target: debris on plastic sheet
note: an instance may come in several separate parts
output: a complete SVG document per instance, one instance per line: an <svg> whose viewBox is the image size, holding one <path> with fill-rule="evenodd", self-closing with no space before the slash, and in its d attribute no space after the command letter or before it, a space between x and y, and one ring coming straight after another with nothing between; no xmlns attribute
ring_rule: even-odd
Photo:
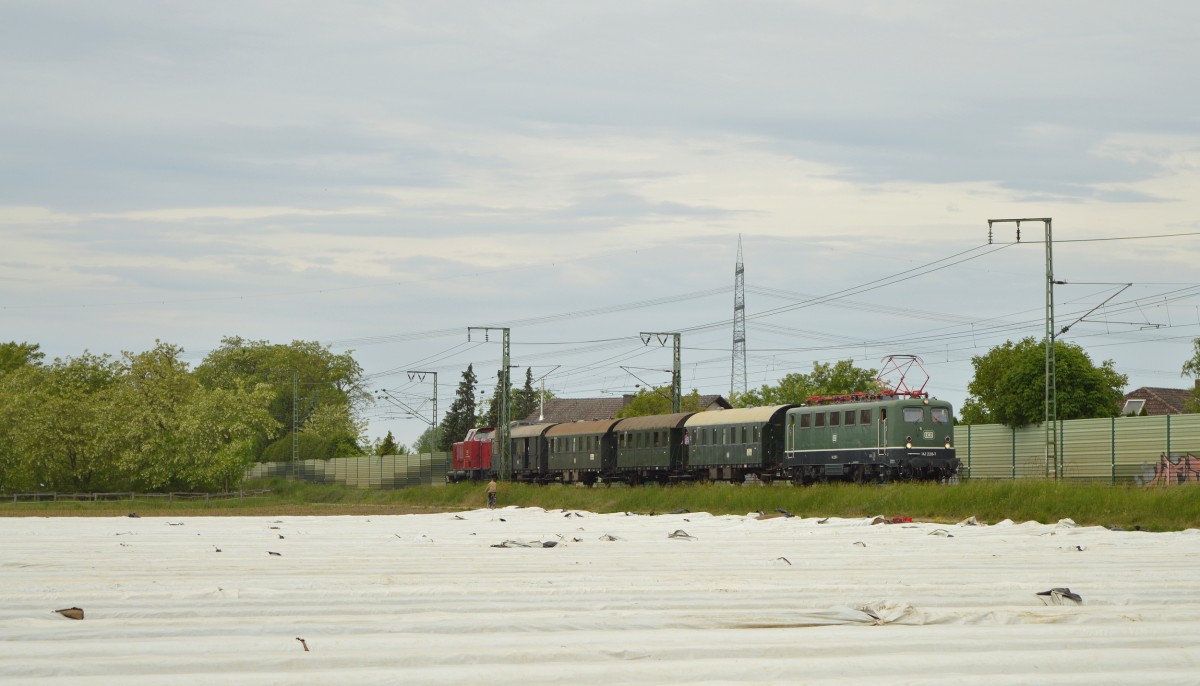
<svg viewBox="0 0 1200 686"><path fill-rule="evenodd" d="M856 609L870 619L870 624L876 626L891 624L910 618L914 615L918 614L912 606L907 604L896 604L881 602L877 602L862 606Z"/></svg>
<svg viewBox="0 0 1200 686"><path fill-rule="evenodd" d="M884 524L889 523L889 520L881 516L875 516L870 523L872 525Z"/></svg>
<svg viewBox="0 0 1200 686"><path fill-rule="evenodd" d="M1056 524L1056 528L1079 528L1079 525L1070 518L1064 518L1059 520Z"/></svg>
<svg viewBox="0 0 1200 686"><path fill-rule="evenodd" d="M73 620L83 620L85 615L84 610L78 607L73 607L69 608L61 609L53 611L63 616Z"/></svg>
<svg viewBox="0 0 1200 686"><path fill-rule="evenodd" d="M1086 551L1085 547L1081 545L1073 545L1063 548L1058 548L1061 550L1072 551L1072 552L1076 551L1081 552Z"/></svg>
<svg viewBox="0 0 1200 686"><path fill-rule="evenodd" d="M696 537L688 534L682 530L677 530L669 534L668 533L668 538L679 539L696 540Z"/></svg>
<svg viewBox="0 0 1200 686"><path fill-rule="evenodd" d="M788 518L794 517L795 515L789 511L783 508L776 508L775 512L783 515Z"/></svg>
<svg viewBox="0 0 1200 686"><path fill-rule="evenodd" d="M833 607L823 610L808 611L792 616L790 621L784 624L771 624L769 628L777 628L781 626L794 627L834 626L841 625L880 626L893 624L912 625L924 625L930 622L929 616L907 604L878 601L872 603L856 606L843 606ZM763 625L751 625L747 628L768 628Z"/></svg>
<svg viewBox="0 0 1200 686"><path fill-rule="evenodd" d="M863 548L868 547L866 543L862 541L855 541L853 544L854 546L863 547Z"/></svg>
<svg viewBox="0 0 1200 686"><path fill-rule="evenodd" d="M498 544L493 544L489 547L496 548L551 548L558 545L558 541L542 541L538 540L530 541L519 541L510 539Z"/></svg>
<svg viewBox="0 0 1200 686"><path fill-rule="evenodd" d="M775 558L774 562L776 563L781 561L781 562L785 563L789 566L792 566L792 564L788 558L782 556Z"/></svg>
<svg viewBox="0 0 1200 686"><path fill-rule="evenodd" d="M140 515L136 512L131 512L126 516L129 518L140 518Z"/></svg>
<svg viewBox="0 0 1200 686"><path fill-rule="evenodd" d="M608 534L603 534L598 540L605 541L619 541L624 540L614 535Z"/></svg>
<svg viewBox="0 0 1200 686"><path fill-rule="evenodd" d="M971 516L957 523L961 527L974 526L981 526L980 522L979 522L975 516Z"/></svg>
<svg viewBox="0 0 1200 686"><path fill-rule="evenodd" d="M684 514L689 514L691 510L684 508L680 508L668 513L673 515Z"/></svg>
<svg viewBox="0 0 1200 686"><path fill-rule="evenodd" d="M781 518L785 518L788 516L780 513L775 513L767 514L759 512L757 513L749 513L749 515L753 515L756 520L767 520Z"/></svg>
<svg viewBox="0 0 1200 686"><path fill-rule="evenodd" d="M824 524L828 522L830 518L826 517L821 519L817 521L817 524Z"/></svg>
<svg viewBox="0 0 1200 686"><path fill-rule="evenodd" d="M457 520L464 520L464 522L466 518L465 518L460 515L455 515L454 519Z"/></svg>
<svg viewBox="0 0 1200 686"><path fill-rule="evenodd" d="M425 533L420 534L414 539L416 543L430 544L434 542L432 538Z"/></svg>
<svg viewBox="0 0 1200 686"><path fill-rule="evenodd" d="M282 556L282 553L278 552L271 551L267 551L270 556Z"/></svg>
<svg viewBox="0 0 1200 686"><path fill-rule="evenodd" d="M574 517L578 517L582 518L583 516L584 515L578 513L578 512L569 511L562 515L566 518Z"/></svg>
<svg viewBox="0 0 1200 686"><path fill-rule="evenodd" d="M170 526L184 526L184 522L168 522L169 527Z"/></svg>
<svg viewBox="0 0 1200 686"><path fill-rule="evenodd" d="M908 516L893 516L890 521L891 524L912 523L912 518Z"/></svg>
<svg viewBox="0 0 1200 686"><path fill-rule="evenodd" d="M272 530L278 530L281 528L277 526L270 526L269 529Z"/></svg>
<svg viewBox="0 0 1200 686"><path fill-rule="evenodd" d="M954 537L948 530L939 528L931 531L926 535L934 536L947 537Z"/></svg>
<svg viewBox="0 0 1200 686"><path fill-rule="evenodd" d="M278 534L278 538L280 539L284 539L285 537L284 535L280 534Z"/></svg>
<svg viewBox="0 0 1200 686"><path fill-rule="evenodd" d="M1042 601L1046 605L1078 605L1083 603L1082 598L1079 594L1071 592L1069 588L1054 588L1036 594Z"/></svg>
<svg viewBox="0 0 1200 686"><path fill-rule="evenodd" d="M309 652L309 648L305 640L306 639L300 638L302 637L297 637L296 640L300 642L303 648L304 652Z"/></svg>

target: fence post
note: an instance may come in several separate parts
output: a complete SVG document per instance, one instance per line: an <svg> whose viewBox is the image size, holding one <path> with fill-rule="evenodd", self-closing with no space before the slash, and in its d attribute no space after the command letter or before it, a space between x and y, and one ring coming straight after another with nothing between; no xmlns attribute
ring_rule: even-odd
<svg viewBox="0 0 1200 686"><path fill-rule="evenodd" d="M1067 457L1064 443L1065 437L1065 420L1056 420L1058 433L1058 460L1059 464L1058 477L1061 481L1066 478L1066 459Z"/></svg>
<svg viewBox="0 0 1200 686"><path fill-rule="evenodd" d="M967 425L967 479L971 479L972 455L972 425Z"/></svg>
<svg viewBox="0 0 1200 686"><path fill-rule="evenodd" d="M1016 429L1010 429L1011 463L1011 477L1015 482L1016 476Z"/></svg>
<svg viewBox="0 0 1200 686"><path fill-rule="evenodd" d="M1110 419L1111 426L1110 431L1110 448L1111 470L1111 485L1116 485L1116 470L1115 447L1116 417Z"/></svg>
<svg viewBox="0 0 1200 686"><path fill-rule="evenodd" d="M1166 417L1166 454L1169 458L1171 454L1171 416L1169 413Z"/></svg>

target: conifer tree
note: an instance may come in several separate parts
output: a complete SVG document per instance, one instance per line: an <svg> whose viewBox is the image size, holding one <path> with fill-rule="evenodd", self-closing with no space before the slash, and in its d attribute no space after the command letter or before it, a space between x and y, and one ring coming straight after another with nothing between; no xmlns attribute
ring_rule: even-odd
<svg viewBox="0 0 1200 686"><path fill-rule="evenodd" d="M439 450L449 451L455 442L463 440L466 434L476 424L476 408L475 397L477 378L473 370L473 365L468 365L467 369L463 374L454 400L447 411L440 430Z"/></svg>

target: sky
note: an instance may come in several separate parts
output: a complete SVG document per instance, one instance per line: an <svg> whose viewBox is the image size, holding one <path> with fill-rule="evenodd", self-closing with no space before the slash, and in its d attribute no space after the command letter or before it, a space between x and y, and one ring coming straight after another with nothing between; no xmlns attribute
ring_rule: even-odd
<svg viewBox="0 0 1200 686"><path fill-rule="evenodd" d="M230 336L275 342L318 341L358 359L372 389L395 397L366 410L370 435L412 443L432 418L433 376L409 378L408 371L437 371L438 414L443 414L468 363L489 393L502 359L498 335L468 334L468 327L509 327L515 384L530 370L558 397L613 397L670 381L671 351L640 332L680 332L684 389L728 395L731 389L735 267L740 239L745 267L746 384L753 388L840 358L877 369L888 354L919 355L930 377L925 390L960 407L972 376L971 359L1004 342L1045 333L1046 254L1044 223L995 224L989 241L988 219L1051 217L1056 330L1099 362L1111 359L1134 387L1193 385L1179 373L1200 330L1200 94L1192 83L1200 61L1200 6L1189 2L603 2L92 2L0 0L0 338L39 343L48 358L148 350L159 340L181 346L193 366Z"/></svg>

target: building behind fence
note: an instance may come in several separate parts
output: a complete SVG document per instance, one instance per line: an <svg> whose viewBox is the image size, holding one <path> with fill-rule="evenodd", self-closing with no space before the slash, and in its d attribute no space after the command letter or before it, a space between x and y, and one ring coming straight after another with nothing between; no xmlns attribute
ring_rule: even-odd
<svg viewBox="0 0 1200 686"><path fill-rule="evenodd" d="M366 489L393 489L415 486L444 484L450 460L449 453L438 453L419 455L366 456L362 457L261 463L255 465L246 474L246 479L278 478L322 484L337 484Z"/></svg>
<svg viewBox="0 0 1200 686"><path fill-rule="evenodd" d="M1155 483L1165 485L1196 481L1200 476L1188 467L1195 462L1188 457L1200 456L1200 414L1126 417L1061 421L1057 422L1058 456L1062 479L1136 485ZM1045 433L1041 425L1014 429L999 425L960 425L955 427L955 445L961 462L960 477L966 479L1055 478L1055 465L1047 457Z"/></svg>

